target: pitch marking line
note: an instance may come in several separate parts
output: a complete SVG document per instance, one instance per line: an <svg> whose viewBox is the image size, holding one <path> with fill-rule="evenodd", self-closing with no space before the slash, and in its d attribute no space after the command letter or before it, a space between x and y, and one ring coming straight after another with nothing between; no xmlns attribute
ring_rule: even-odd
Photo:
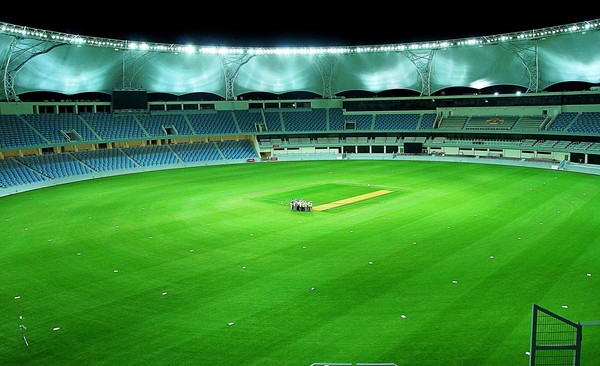
<svg viewBox="0 0 600 366"><path fill-rule="evenodd" d="M352 197L332 202L313 207L313 211L324 211L330 209L339 207L344 205L349 204L368 199L394 192L389 190L379 190L374 192L373 192Z"/></svg>

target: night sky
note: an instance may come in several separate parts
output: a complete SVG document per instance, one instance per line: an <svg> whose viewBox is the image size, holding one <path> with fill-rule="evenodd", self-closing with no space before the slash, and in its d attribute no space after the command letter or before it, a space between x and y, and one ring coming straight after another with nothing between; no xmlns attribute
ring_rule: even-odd
<svg viewBox="0 0 600 366"><path fill-rule="evenodd" d="M209 6L204 2L192 3L163 4L159 7L147 5L137 11L121 7L129 2L109 2L97 7L92 3L70 7L53 4L25 5L35 10L20 8L18 4L4 6L0 18L1 22L59 32L124 40L184 44L255 47L370 45L441 40L508 33L561 25L590 20L600 19L600 7L595 10L570 9L544 10L536 6L536 10L518 9L513 6L495 9L489 2L479 10L469 10L469 6L457 4L439 6L423 3L424 9L404 8L401 1L386 5L382 2L371 3L367 2L352 5L348 2L329 5L316 2L270 4L257 2L237 4L224 2Z"/></svg>

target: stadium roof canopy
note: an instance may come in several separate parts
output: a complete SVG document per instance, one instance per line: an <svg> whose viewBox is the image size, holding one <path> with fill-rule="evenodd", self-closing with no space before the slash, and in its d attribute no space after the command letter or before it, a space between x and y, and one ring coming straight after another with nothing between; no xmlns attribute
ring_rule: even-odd
<svg viewBox="0 0 600 366"><path fill-rule="evenodd" d="M575 82L595 84L600 83L600 44L599 19L527 31L481 37L417 43L338 47L240 48L136 42L60 33L0 22L0 61L3 90L0 101L18 101L25 93L48 92L72 96L88 93L104 93L110 95L114 89L143 89L149 92L179 96L202 93L216 96L225 100L233 100L246 94L263 93L278 95L303 92L324 98L334 98L348 92L381 93L392 90L405 90L425 97L452 88L467 88L480 90L496 86L515 86L530 92L540 92L560 83Z"/></svg>

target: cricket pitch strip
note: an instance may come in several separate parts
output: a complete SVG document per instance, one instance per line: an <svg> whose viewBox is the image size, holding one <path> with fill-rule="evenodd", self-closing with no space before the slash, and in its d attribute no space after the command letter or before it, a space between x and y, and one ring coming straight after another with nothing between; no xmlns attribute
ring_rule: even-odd
<svg viewBox="0 0 600 366"><path fill-rule="evenodd" d="M365 200L387 194L393 192L389 190L379 190L374 192L373 192L352 197L328 203L313 207L313 211L323 211L339 207L345 205Z"/></svg>

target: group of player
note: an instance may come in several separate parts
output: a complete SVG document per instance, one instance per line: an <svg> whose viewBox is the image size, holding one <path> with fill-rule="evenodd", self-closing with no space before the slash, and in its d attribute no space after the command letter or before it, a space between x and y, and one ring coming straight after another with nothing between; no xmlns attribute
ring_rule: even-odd
<svg viewBox="0 0 600 366"><path fill-rule="evenodd" d="M293 211L312 211L313 205L312 201L307 201L302 199L298 199L292 198L290 202L290 210Z"/></svg>

